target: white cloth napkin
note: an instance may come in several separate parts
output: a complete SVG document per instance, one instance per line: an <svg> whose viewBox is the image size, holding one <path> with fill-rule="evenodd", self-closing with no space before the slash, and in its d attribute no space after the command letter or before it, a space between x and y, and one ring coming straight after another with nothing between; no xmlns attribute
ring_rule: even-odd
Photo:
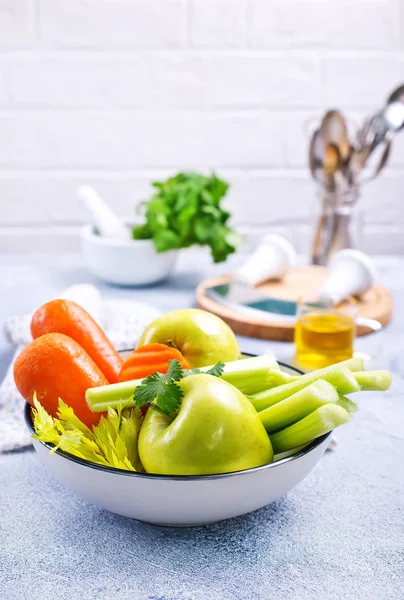
<svg viewBox="0 0 404 600"><path fill-rule="evenodd" d="M152 321L162 313L148 304L134 301L112 300L103 300L99 291L95 286L88 284L79 284L69 288L58 297L73 300L85 308L104 330L111 341L118 350L126 350L134 348L144 328ZM31 438L24 422L23 412L24 402L15 385L13 377L13 364L15 359L24 346L28 344L32 339L30 331L30 323L32 315L10 317L4 324L5 336L16 350L13 360L3 381L0 386L0 452L12 451L31 445Z"/></svg>

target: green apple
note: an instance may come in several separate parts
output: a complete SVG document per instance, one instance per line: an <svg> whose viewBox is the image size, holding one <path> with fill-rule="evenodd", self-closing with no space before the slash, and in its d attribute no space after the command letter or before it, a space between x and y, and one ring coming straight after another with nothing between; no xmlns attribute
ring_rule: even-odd
<svg viewBox="0 0 404 600"><path fill-rule="evenodd" d="M228 325L218 317L208 312L197 309L183 309L164 314L151 323L144 331L137 346L153 343L171 343L179 349L191 367L199 367L211 365L220 361L229 362L240 358L240 350L234 334Z"/></svg>
<svg viewBox="0 0 404 600"><path fill-rule="evenodd" d="M258 414L247 398L238 390L226 381L207 374L198 374L186 377L178 383L184 393L180 409L173 419L152 409L148 410L140 431L138 446L140 460L147 473L174 475L199 475L231 472L260 466L273 461L273 453L271 443Z"/></svg>

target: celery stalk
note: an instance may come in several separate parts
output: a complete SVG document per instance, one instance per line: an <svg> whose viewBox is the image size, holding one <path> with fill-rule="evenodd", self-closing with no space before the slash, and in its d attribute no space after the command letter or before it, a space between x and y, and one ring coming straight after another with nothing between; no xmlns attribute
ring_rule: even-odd
<svg viewBox="0 0 404 600"><path fill-rule="evenodd" d="M268 385L265 389L269 389L275 387L288 383L299 380L301 376L299 375L292 375L280 370L278 365L276 369L271 368L268 373L267 377L267 381ZM362 371L364 367L363 360L359 358L354 358L338 363L338 366L343 366L354 372L358 371Z"/></svg>
<svg viewBox="0 0 404 600"><path fill-rule="evenodd" d="M246 394L252 394L267 388L268 384L267 378L270 370L272 372L279 368L275 359L271 356L267 355L263 355L225 363L223 373L221 378L227 381ZM130 381L87 389L86 400L89 407L93 412L104 412L110 407L115 408L124 402L126 406L130 407L135 405L132 399L135 387L141 384L142 380L132 380ZM206 372L211 366L199 368L201 372Z"/></svg>
<svg viewBox="0 0 404 600"><path fill-rule="evenodd" d="M224 370L221 378L230 383L245 394L252 394L268 388L268 373L276 371L280 372L279 365L273 357L268 355L261 355L263 356L252 357L225 363ZM209 367L199 369L203 372L209 369Z"/></svg>
<svg viewBox="0 0 404 600"><path fill-rule="evenodd" d="M349 414L353 414L359 410L357 404L344 396L340 395L338 401L337 400L337 405L345 409Z"/></svg>
<svg viewBox="0 0 404 600"><path fill-rule="evenodd" d="M274 434L270 435L270 438L273 448L275 454L287 451L302 445L307 444L317 438L331 431L342 424L349 422L351 418L347 411L338 405L329 403L320 407L299 421L288 427Z"/></svg>
<svg viewBox="0 0 404 600"><path fill-rule="evenodd" d="M91 411L96 412L103 412L107 411L109 407L116 409L119 406L124 404L127 407L132 407L137 406L133 400L133 395L135 387L141 384L142 380L133 380L130 381L107 385L87 389L85 396L87 404Z"/></svg>
<svg viewBox="0 0 404 600"><path fill-rule="evenodd" d="M269 434L280 430L298 421L320 407L328 403L336 403L339 397L334 387L329 383L320 379L282 401L275 404L259 413L262 422Z"/></svg>
<svg viewBox="0 0 404 600"><path fill-rule="evenodd" d="M286 383L289 383L293 381L297 381L302 376L298 375L291 375L279 369L270 369L267 375L266 380L267 385L265 389L269 389L272 388L277 387Z"/></svg>
<svg viewBox="0 0 404 600"><path fill-rule="evenodd" d="M358 357L355 357L350 359L337 363L333 366L340 365L342 365L346 367L351 371L353 372L362 371L364 370L364 360Z"/></svg>
<svg viewBox="0 0 404 600"><path fill-rule="evenodd" d="M337 390L339 394L346 394L361 390L360 387L351 371L342 362L301 376L296 380L274 388L249 396L249 398L257 411L261 411L281 401L311 384L317 380L322 379L333 385Z"/></svg>
<svg viewBox="0 0 404 600"><path fill-rule="evenodd" d="M360 386L361 390L370 391L387 391L390 387L392 379L391 373L386 370L378 370L376 371L363 371L355 372L354 376L357 382Z"/></svg>

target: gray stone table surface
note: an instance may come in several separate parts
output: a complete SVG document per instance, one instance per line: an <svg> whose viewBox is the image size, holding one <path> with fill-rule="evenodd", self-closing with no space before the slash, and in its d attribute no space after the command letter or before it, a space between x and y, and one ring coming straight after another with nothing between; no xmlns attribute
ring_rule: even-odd
<svg viewBox="0 0 404 600"><path fill-rule="evenodd" d="M337 432L339 442L335 452L328 452L309 476L283 499L250 515L204 527L182 529L157 527L120 517L97 508L76 497L48 476L32 451L0 455L0 600L70 600L78 598L85 600L343 600L404 600L404 315L404 257L386 257L377 261L380 280L394 293L396 308L393 323L383 332L358 340L358 349L374 355L372 366L390 367L394 374L393 390L383 395L363 393L359 399L360 409L353 423ZM29 256L0 256L0 322L12 315L28 312L70 284L92 280L76 255L46 256L33 254ZM120 289L99 285L105 295L145 300L165 310L193 305L195 284L213 271L205 255L197 256L190 253L183 256L174 275L163 285L135 290ZM281 359L292 360L292 345L241 339L242 349L258 352L270 345ZM0 338L0 378L4 374L12 355L5 340ZM227 265L214 268L218 273L230 269Z"/></svg>

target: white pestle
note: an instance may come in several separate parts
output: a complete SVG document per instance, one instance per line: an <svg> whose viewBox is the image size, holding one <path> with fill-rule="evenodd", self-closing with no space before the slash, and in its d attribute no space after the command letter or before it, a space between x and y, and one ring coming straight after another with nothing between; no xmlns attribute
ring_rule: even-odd
<svg viewBox="0 0 404 600"><path fill-rule="evenodd" d="M243 265L236 270L234 277L234 282L246 285L254 286L259 284L266 280L273 279L282 278L296 262L296 253L291 243L281 236L274 234L269 234L264 237L255 251Z"/></svg>
<svg viewBox="0 0 404 600"><path fill-rule="evenodd" d="M369 256L358 250L350 249L345 249L334 254L327 265L328 273L327 278L319 293L319 299L323 302L329 302L336 304L350 296L359 296L363 294L373 286L376 276L376 272L372 261Z"/></svg>
<svg viewBox="0 0 404 600"><path fill-rule="evenodd" d="M127 240L131 239L131 233L128 227L124 223L112 210L91 186L81 186L77 191L78 196L82 202L92 222L95 226L100 236L119 239Z"/></svg>

